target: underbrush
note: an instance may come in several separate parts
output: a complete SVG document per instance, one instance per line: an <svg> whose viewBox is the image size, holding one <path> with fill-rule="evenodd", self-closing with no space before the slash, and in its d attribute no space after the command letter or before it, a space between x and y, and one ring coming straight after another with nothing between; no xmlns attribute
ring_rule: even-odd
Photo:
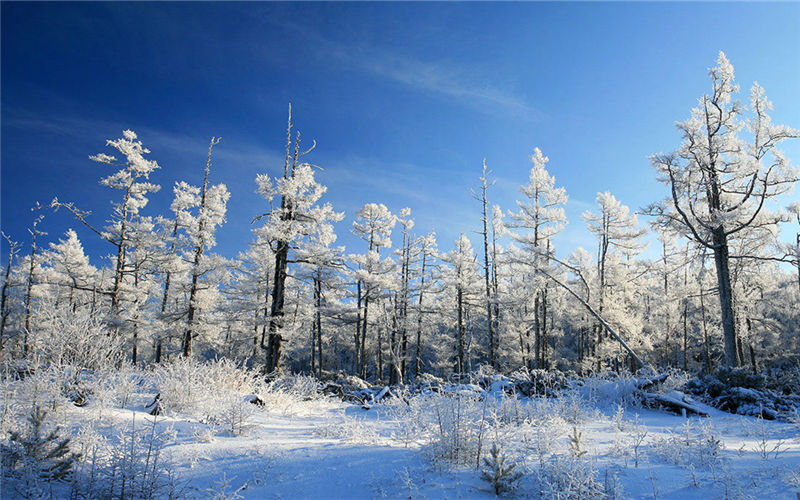
<svg viewBox="0 0 800 500"><path fill-rule="evenodd" d="M649 478L658 497L655 463L689 473L692 485L710 484L744 488L729 467L734 450L727 449L719 431L709 423L689 420L678 430L648 429L634 412L641 406L637 397L639 378L610 374L563 382L560 377L539 377L532 386L490 372L453 384L428 376L417 386L384 388L363 387L360 380L344 380L362 395L366 404L347 405L344 390L328 394L316 378L291 374L271 380L229 361L201 362L179 359L145 371L124 365L85 369L66 364L41 366L23 375L6 369L0 387L0 444L3 448L4 486L19 496L91 498L167 498L181 496L186 487L171 459L170 446L186 444L201 445L215 441L218 436L234 437L249 434L262 410L289 420L297 416L323 416L312 432L325 439L368 446L401 446L418 450L436 469L455 470L486 478L492 491L508 495L516 493L543 498L619 498L624 496L616 473L625 469L642 481ZM763 419L744 432L749 440L738 452L757 454L764 466L796 479L796 471L773 467L788 445L770 435ZM648 390L667 391L686 383L677 373L669 383ZM177 432L168 422L190 421ZM520 394L523 386L541 394L529 396ZM32 431L31 418L40 419ZM31 404L41 413L31 415Z"/></svg>
<svg viewBox="0 0 800 500"><path fill-rule="evenodd" d="M181 496L185 486L175 471L174 465L163 453L164 448L175 436L171 429L158 424L156 416L137 423L134 415L130 423L115 430L96 418L66 429L56 424L51 413L34 404L28 416L0 440L2 456L4 490L21 498L76 498L99 499L105 498L130 499L175 498Z"/></svg>
<svg viewBox="0 0 800 500"><path fill-rule="evenodd" d="M191 416L203 423L234 435L240 435L248 430L248 424L257 407L246 399L247 395L258 395L266 392L266 384L257 372L239 366L228 360L221 360L202 363L193 360L181 359L167 364L159 365L153 370L152 377L154 389L158 394L157 403L165 414L170 415L182 414Z"/></svg>

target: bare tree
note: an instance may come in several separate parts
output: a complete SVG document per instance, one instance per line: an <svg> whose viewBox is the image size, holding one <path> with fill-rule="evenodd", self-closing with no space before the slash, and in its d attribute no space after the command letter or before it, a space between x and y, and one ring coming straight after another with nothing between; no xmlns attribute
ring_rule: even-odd
<svg viewBox="0 0 800 500"><path fill-rule="evenodd" d="M0 301L0 350L2 350L3 342L3 337L7 320L10 313L8 309L8 290L10 286L10 273L14 257L19 250L20 243L13 240L6 234L2 232L2 237L8 242L8 260L5 272L4 277Z"/></svg>

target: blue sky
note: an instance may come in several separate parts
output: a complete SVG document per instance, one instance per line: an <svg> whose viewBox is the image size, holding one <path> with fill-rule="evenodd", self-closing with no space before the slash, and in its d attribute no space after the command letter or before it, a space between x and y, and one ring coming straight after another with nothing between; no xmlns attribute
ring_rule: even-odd
<svg viewBox="0 0 800 500"><path fill-rule="evenodd" d="M293 102L295 124L307 140L319 143L310 160L324 169L318 177L329 188L326 199L347 215L337 231L349 251L364 251L348 231L356 210L366 202L383 202L394 211L410 206L420 234L436 229L442 248L448 249L459 233L479 229L478 204L471 196L484 156L498 181L489 193L491 201L511 210L530 167L528 157L537 145L550 159L550 171L569 194L569 226L555 241L562 254L580 245L595 249L579 214L593 207L596 192L608 190L635 210L666 195L647 159L650 154L676 148L680 139L673 123L687 118L698 97L709 88L707 70L723 49L734 65L744 98L754 79L760 82L775 105L774 122L800 126L800 3L189 3L2 3L1 99L2 229L17 240L28 241L26 229L34 218L28 207L56 196L93 212L93 221L101 223L115 194L97 183L109 171L87 159L127 128L134 129L162 167L151 179L162 186L144 213L167 214L175 180L200 184L209 137L220 136L211 181L226 183L232 193L226 225L219 231L217 252L232 257L250 241L250 220L265 210L253 180L259 172L281 172L287 104ZM94 260L111 249L63 213L48 214L43 227L53 242L74 226ZM783 148L795 162L800 162L800 144Z"/></svg>

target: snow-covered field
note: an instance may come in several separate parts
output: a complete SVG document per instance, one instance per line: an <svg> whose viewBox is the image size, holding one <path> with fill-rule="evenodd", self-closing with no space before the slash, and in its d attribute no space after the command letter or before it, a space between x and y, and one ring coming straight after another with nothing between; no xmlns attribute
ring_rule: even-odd
<svg viewBox="0 0 800 500"><path fill-rule="evenodd" d="M195 398L176 400L167 387L140 374L129 374L130 385L118 382L111 390L113 398L98 391L80 408L64 398L48 398L45 386L28 379L3 384L3 435L21 422L32 401L47 401L48 426L60 426L62 436L72 436L70 447L82 456L74 465L71 479L43 484L18 471L16 479L5 479L1 497L38 496L197 498L333 499L376 498L494 498L493 486L481 477L494 446L521 477L508 483L514 488L507 496L523 498L795 498L800 488L800 427L797 423L767 421L706 408L711 417L686 417L637 406L614 380L564 391L559 398L517 398L497 389L485 391L474 385L454 385L441 392L397 393L369 409L317 393L310 379L298 377L290 384L253 386L239 384L239 390L220 391L210 385L205 399L184 379L182 387ZM145 410L160 388L164 414L153 417ZM266 403L262 407L246 401L253 391Z"/></svg>
<svg viewBox="0 0 800 500"><path fill-rule="evenodd" d="M179 419L162 419L160 426L178 428L177 441L164 449L187 484L186 493L190 496L235 491L244 498L341 498L493 498L495 494L470 465L445 467L430 459L418 443L405 445L400 423L392 412L379 407L368 411L352 405L324 403L306 403L301 414L270 409L256 412L245 437L218 436L208 443L192 437L203 425ZM711 419L679 417L652 410L630 410L631 426L621 431L615 426L612 415L594 415L580 426L582 446L588 453L580 458L597 471L597 478L612 497L625 498L793 498L800 489L800 444L797 426L757 420L714 411ZM536 453L522 458L525 475L514 495L521 497L538 497ZM707 432L708 439L721 439L716 457L703 447L682 449L688 427L690 435ZM569 431L560 436L553 435L555 447L569 457ZM641 446L638 467L634 464L633 441L644 428L647 433ZM117 412L115 416L121 426L132 412Z"/></svg>

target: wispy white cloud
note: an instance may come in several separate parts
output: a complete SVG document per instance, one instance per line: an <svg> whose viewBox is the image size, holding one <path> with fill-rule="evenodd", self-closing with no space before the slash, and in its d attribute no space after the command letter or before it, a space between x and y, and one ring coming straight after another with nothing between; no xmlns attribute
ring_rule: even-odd
<svg viewBox="0 0 800 500"><path fill-rule="evenodd" d="M330 58L345 66L377 77L396 82L419 91L442 95L452 99L463 105L487 113L510 112L522 117L534 120L542 120L547 116L526 101L523 97L493 82L487 71L483 71L476 65L464 66L452 61L440 60L424 60L400 54L392 50L367 44L345 43L330 39L306 27L292 23L282 24L308 40L314 40L320 49L319 56L326 58Z"/></svg>
<svg viewBox="0 0 800 500"><path fill-rule="evenodd" d="M536 119L542 118L543 114L528 104L523 98L503 89L476 75L475 69L467 69L451 62L441 61L424 61L373 48L331 47L330 55L342 62L368 73L397 82L420 91L437 93L457 100L471 107L476 107L488 112L509 111Z"/></svg>

